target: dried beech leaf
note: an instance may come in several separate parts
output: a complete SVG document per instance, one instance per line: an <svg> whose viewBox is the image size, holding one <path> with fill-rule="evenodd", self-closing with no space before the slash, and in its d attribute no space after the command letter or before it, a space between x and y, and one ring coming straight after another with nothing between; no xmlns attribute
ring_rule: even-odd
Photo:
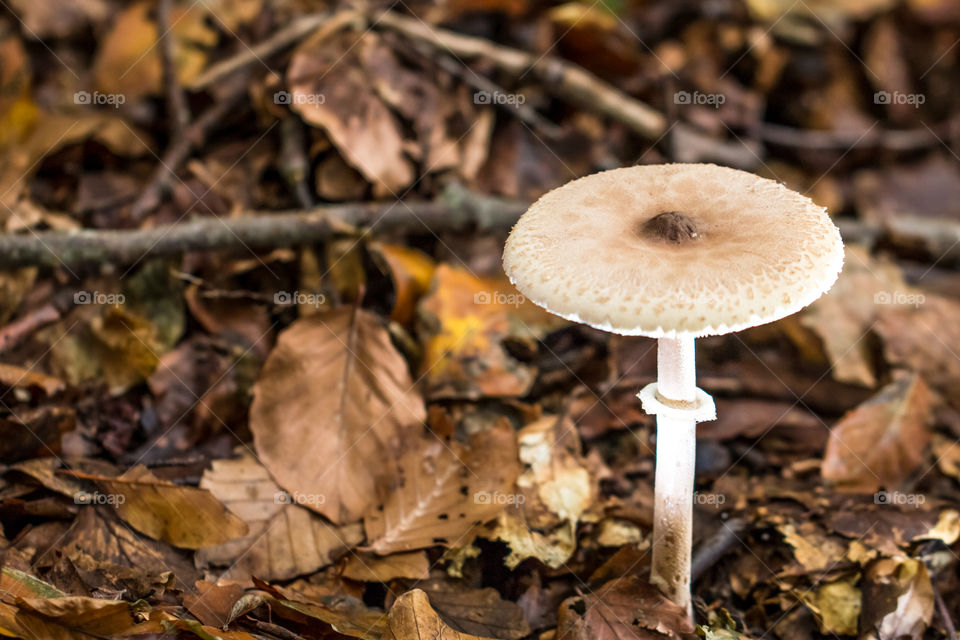
<svg viewBox="0 0 960 640"><path fill-rule="evenodd" d="M401 124L371 87L370 79L356 60L359 51L380 38L379 34L369 31L358 38L356 33L347 32L333 36L327 34L307 40L294 51L287 73L292 108L309 124L323 129L346 160L373 184L375 195L383 196L398 193L413 181L415 176L412 164L404 153L404 141L401 135Z"/></svg>
<svg viewBox="0 0 960 640"><path fill-rule="evenodd" d="M870 493L882 488L895 490L922 461L924 450L930 438L929 423L931 396L929 389L920 377L911 374L889 384L872 398L844 416L832 429L822 465L822 478L845 491Z"/></svg>
<svg viewBox="0 0 960 640"><path fill-rule="evenodd" d="M229 570L221 577L246 582L253 575L265 580L284 580L311 573L331 563L334 553L360 542L362 534L359 524L338 527L325 522L323 518L295 502L300 494L286 494L270 477L266 469L250 456L238 459L213 461L211 470L205 471L200 486L209 491L250 527L248 536L198 551L197 560L204 565L229 566Z"/></svg>
<svg viewBox="0 0 960 640"><path fill-rule="evenodd" d="M655 587L633 576L611 580L595 591L569 598L560 605L557 636L574 640L663 640L667 638L679 639L685 634L693 632L693 626L688 620L684 609L665 598Z"/></svg>
<svg viewBox="0 0 960 640"><path fill-rule="evenodd" d="M930 625L934 607L934 594L928 572L922 560L912 559L883 558L875 561L869 565L864 573L863 598L863 609L860 620L861 637L879 640L902 640L907 638L917 640Z"/></svg>
<svg viewBox="0 0 960 640"><path fill-rule="evenodd" d="M447 625L431 607L430 602L426 594L421 589L414 589L405 593L398 598L389 612L387 631L380 640L489 640L491 639L459 632Z"/></svg>
<svg viewBox="0 0 960 640"><path fill-rule="evenodd" d="M247 525L231 513L207 490L178 485L160 480L143 466L136 466L117 478L113 478L84 474L80 476L98 483L114 500L118 515L135 529L156 539L165 541L174 546L189 549L198 549L220 544L248 533Z"/></svg>
<svg viewBox="0 0 960 640"><path fill-rule="evenodd" d="M476 526L494 518L506 505L505 500L513 493L518 472L516 436L508 421L502 420L489 430L476 433L471 436L468 448L455 441L444 441L435 436L425 437L418 448L411 449L400 461L403 482L391 495L381 510L371 510L365 518L364 525L371 550L381 555L438 545L455 546Z"/></svg>
<svg viewBox="0 0 960 640"><path fill-rule="evenodd" d="M410 427L424 422L426 415L422 399L414 389L406 363L392 344L379 319L365 311L338 310L310 315L294 323L279 336L277 346L268 358L255 387L250 423L258 456L280 486L292 494L306 496L302 503L339 524L359 520L368 507L383 499L398 477L396 459Z"/></svg>
<svg viewBox="0 0 960 640"><path fill-rule="evenodd" d="M525 618L523 609L516 603L503 599L497 590L492 588L474 589L465 586L458 582L452 582L446 579L435 579L421 582L417 585L425 591L433 608L448 625L460 632L493 637L503 640L518 640L530 634L530 627Z"/></svg>
<svg viewBox="0 0 960 640"><path fill-rule="evenodd" d="M425 579L429 575L430 564L425 552L419 551L405 553L397 553L383 557L379 557L362 552L350 555L342 572L342 577L363 582L381 582L385 583L398 578L405 578L415 580Z"/></svg>

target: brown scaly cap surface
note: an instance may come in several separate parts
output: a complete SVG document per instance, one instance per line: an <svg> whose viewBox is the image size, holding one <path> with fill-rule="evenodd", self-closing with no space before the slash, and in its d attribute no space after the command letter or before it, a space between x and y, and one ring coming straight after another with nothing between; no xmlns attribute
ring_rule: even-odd
<svg viewBox="0 0 960 640"><path fill-rule="evenodd" d="M834 283L843 265L843 247L839 232L822 206L776 182L743 171L707 164L668 164L630 167L597 173L571 182L544 195L518 220L506 243L503 261L506 273L521 292L537 304L562 317L616 333L660 337L687 334L698 336L729 333L785 317L811 303Z"/></svg>

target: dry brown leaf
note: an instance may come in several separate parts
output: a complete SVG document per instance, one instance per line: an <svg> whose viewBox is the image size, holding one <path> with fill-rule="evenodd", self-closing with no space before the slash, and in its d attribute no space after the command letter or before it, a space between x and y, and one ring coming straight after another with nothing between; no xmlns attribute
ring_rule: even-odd
<svg viewBox="0 0 960 640"><path fill-rule="evenodd" d="M391 320L406 325L412 321L415 315L417 302L427 292L436 267L434 261L424 253L416 249L399 245L377 242L369 245L373 255L381 257L385 263L394 285L394 306L391 312Z"/></svg>
<svg viewBox="0 0 960 640"><path fill-rule="evenodd" d="M400 193L415 177L413 166L405 154L400 122L381 100L371 86L370 79L359 64L355 47L364 48L364 42L377 42L380 36L368 30L358 38L356 33L348 32L309 39L300 45L293 54L286 74L290 90L281 101L287 103L308 123L324 130L347 162L360 171L373 184L374 196L383 196Z"/></svg>
<svg viewBox="0 0 960 640"><path fill-rule="evenodd" d="M244 589L241 585L234 583L220 585L201 580L195 583L195 591L183 594L183 603L193 616L206 625L217 627L225 627L229 620L230 613L236 603L244 594Z"/></svg>
<svg viewBox="0 0 960 640"><path fill-rule="evenodd" d="M93 481L105 490L107 501L115 506L119 516L136 530L180 548L197 549L220 544L248 534L248 527L242 520L232 514L207 490L178 485L160 480L143 466L138 466L115 478L85 474L79 476Z"/></svg>
<svg viewBox="0 0 960 640"><path fill-rule="evenodd" d="M122 601L74 596L47 598L17 598L14 607L5 604L0 612L0 630L6 630L24 638L42 638L46 640L93 640L123 633L134 626L133 610L135 605Z"/></svg>
<svg viewBox="0 0 960 640"><path fill-rule="evenodd" d="M106 36L101 41L93 64L97 88L105 94L122 94L128 103L147 94L160 92L162 75L160 49L157 45L157 25L151 14L154 8L152 2L136 2L125 8L118 14ZM217 42L217 33L208 22L209 13L203 3L176 5L170 15L171 28L176 46L174 58L178 78L182 84L189 84L203 70L207 56L203 46L211 46Z"/></svg>
<svg viewBox="0 0 960 640"><path fill-rule="evenodd" d="M960 407L960 360L957 356L960 352L960 302L932 295L926 295L915 305L892 309L881 317L875 328L883 340L885 356L891 365L903 367L918 373L954 407Z"/></svg>
<svg viewBox="0 0 960 640"><path fill-rule="evenodd" d="M425 579L429 575L430 563L424 551L418 551L407 553L397 553L382 557L362 552L357 554L351 554L342 571L342 577L363 582L382 582L386 583L397 578L405 578L415 580Z"/></svg>
<svg viewBox="0 0 960 640"><path fill-rule="evenodd" d="M432 607L450 627L460 632L493 637L505 640L518 640L530 634L530 627L525 619L523 610L518 604L503 599L495 588L474 589L447 579L421 581L417 586L424 590Z"/></svg>
<svg viewBox="0 0 960 640"><path fill-rule="evenodd" d="M822 339L828 358L833 366L832 375L836 380L871 387L876 385L875 367L870 356L870 344L866 336L880 315L904 304L918 294L905 283L899 269L896 265L872 259L866 251L859 246L846 246L844 270L831 290L806 309L801 317L802 324L815 332Z"/></svg>
<svg viewBox="0 0 960 640"><path fill-rule="evenodd" d="M917 640L930 625L934 607L934 595L929 575L923 561L910 558L883 558L872 562L865 571L863 589L863 608L860 619L860 630L863 638L879 640Z"/></svg>
<svg viewBox="0 0 960 640"><path fill-rule="evenodd" d="M380 555L440 545L455 546L475 527L496 517L507 505L511 498L516 499L515 482L518 472L516 434L506 419L502 419L491 429L472 434L468 448L453 440L443 440L434 435L422 439L419 447L411 448L400 462L403 482L390 496L381 509L370 510L363 521L371 550Z"/></svg>
<svg viewBox="0 0 960 640"><path fill-rule="evenodd" d="M430 602L426 594L421 589L415 589L405 593L398 598L390 610L388 618L388 628L380 640L489 640L491 639L459 632L447 625L431 607Z"/></svg>
<svg viewBox="0 0 960 640"><path fill-rule="evenodd" d="M396 459L413 427L418 431L426 416L422 398L415 392L404 358L396 351L379 319L366 311L341 310L317 313L297 321L279 336L277 346L268 358L255 388L249 423L259 457L282 488L307 497L305 505L339 524L358 520L371 505L384 498L398 478Z"/></svg>
<svg viewBox="0 0 960 640"><path fill-rule="evenodd" d="M652 585L632 576L609 581L595 591L567 599L560 605L557 636L577 640L662 640L666 638L680 638L685 634L693 632L693 626L687 619L685 610L667 599Z"/></svg>
<svg viewBox="0 0 960 640"><path fill-rule="evenodd" d="M889 384L872 398L844 416L832 429L822 465L822 478L845 491L870 493L882 488L895 490L922 461L925 448L930 438L929 423L931 396L929 389L919 376L911 374Z"/></svg>
<svg viewBox="0 0 960 640"><path fill-rule="evenodd" d="M571 420L567 417L548 415L524 427L518 434L519 458L524 465L523 471L516 481L524 499L517 509L510 509L501 513L492 537L502 540L510 546L512 553L504 560L507 567L514 568L526 558L535 557L548 566L558 568L568 561L576 548L576 535L577 525L586 510L596 501L597 488L581 454L579 436Z"/></svg>
<svg viewBox="0 0 960 640"><path fill-rule="evenodd" d="M211 469L205 471L200 486L208 490L249 527L248 536L198 551L197 561L204 565L229 566L229 570L221 577L246 582L253 576L266 580L287 580L299 575L309 574L331 563L335 553L360 542L362 534L359 524L338 527L325 522L323 518L297 503L300 494L287 494L271 479L266 469L251 456L236 459L213 461Z"/></svg>
<svg viewBox="0 0 960 640"><path fill-rule="evenodd" d="M508 337L531 340L566 323L527 301L505 278L480 278L462 269L441 265L436 268L430 294L420 304L421 338L425 345L421 367L430 397L524 396L534 382L535 369L512 358L503 347L503 340Z"/></svg>

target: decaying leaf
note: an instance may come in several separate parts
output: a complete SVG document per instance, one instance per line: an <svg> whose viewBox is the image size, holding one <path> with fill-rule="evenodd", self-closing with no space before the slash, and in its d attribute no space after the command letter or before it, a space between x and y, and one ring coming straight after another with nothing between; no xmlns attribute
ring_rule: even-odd
<svg viewBox="0 0 960 640"><path fill-rule="evenodd" d="M581 455L579 437L571 420L565 416L547 415L525 427L518 433L519 457L525 468L516 481L524 497L519 509L501 513L492 537L503 540L511 547L511 553L504 562L513 569L526 558L534 557L553 568L558 568L569 559L576 547L576 535L577 525L584 513L594 502L597 489Z"/></svg>
<svg viewBox="0 0 960 640"><path fill-rule="evenodd" d="M230 567L222 577L247 583L253 575L265 580L285 580L310 573L331 563L336 553L360 542L362 532L358 524L339 527L329 523L299 502L302 494L284 492L270 477L266 469L250 455L233 460L216 460L204 474L199 486L208 490L249 527L248 535L198 552L197 559L201 565Z"/></svg>
<svg viewBox="0 0 960 640"><path fill-rule="evenodd" d="M372 508L365 517L364 524L370 549L380 555L438 545L455 546L474 528L494 518L507 506L516 502L515 482L518 472L516 436L508 421L502 420L488 430L472 434L467 448L454 440L444 440L434 435L425 437L400 460L402 482L386 501L382 509Z"/></svg>
<svg viewBox="0 0 960 640"><path fill-rule="evenodd" d="M417 584L427 595L431 606L450 627L462 633L493 637L503 640L518 640L530 635L530 627L525 619L523 609L515 603L502 598L497 590L492 588L474 589L443 579L423 581Z"/></svg>
<svg viewBox="0 0 960 640"><path fill-rule="evenodd" d="M354 60L358 55L357 46L361 50L376 43L380 36L369 29L358 38L358 33L346 32L337 35L321 34L302 43L294 53L287 71L290 92L282 103L288 103L308 123L323 129L346 160L373 183L375 195L399 194L415 177L413 166L405 154L400 122L381 100L371 86L370 79L357 64L342 64L345 55Z"/></svg>
<svg viewBox="0 0 960 640"><path fill-rule="evenodd" d="M74 596L63 596L49 598L17 597L12 607L10 603L0 603L0 631L11 632L4 634L27 638L42 638L46 640L91 640L113 636L127 631L134 626L133 613L137 606L123 601Z"/></svg>
<svg viewBox="0 0 960 640"><path fill-rule="evenodd" d="M844 268L833 288L803 312L800 321L820 337L833 368L832 374L836 380L872 387L876 384L875 366L870 355L870 345L867 335L879 316L895 307L908 304L919 293L906 284L897 265L873 259L864 249L855 245L846 246Z"/></svg>
<svg viewBox="0 0 960 640"><path fill-rule="evenodd" d="M431 292L420 304L420 332L425 344L421 370L431 397L445 397L522 396L531 388L536 370L512 358L504 349L503 342L506 337L531 340L565 323L526 300L506 279L480 278L462 269L440 264L435 271Z"/></svg>
<svg viewBox="0 0 960 640"><path fill-rule="evenodd" d="M930 437L929 429L930 391L919 375L911 374L889 384L875 396L849 413L832 429L822 465L823 478L843 490L855 492L872 492L882 488L895 490L923 459L923 454Z"/></svg>
<svg viewBox="0 0 960 640"><path fill-rule="evenodd" d="M492 640L490 639L459 632L447 625L431 607L430 602L426 594L421 589L414 589L405 593L398 598L390 610L388 618L388 628L381 640L422 640L428 638L432 640Z"/></svg>
<svg viewBox="0 0 960 640"><path fill-rule="evenodd" d="M398 472L396 458L405 441L426 418L422 398L414 391L406 363L390 342L389 335L376 317L364 311L341 310L314 314L296 322L281 334L256 383L249 422L258 455L279 485L290 493L305 496L304 504L339 524L357 520L396 483Z"/></svg>
<svg viewBox="0 0 960 640"><path fill-rule="evenodd" d="M858 618L861 611L861 591L855 584L859 576L855 575L849 578L821 584L814 590L805 591L803 595L804 600L817 616L822 634L856 635L857 631Z"/></svg>
<svg viewBox="0 0 960 640"><path fill-rule="evenodd" d="M865 571L863 591L863 609L860 620L861 637L876 640L890 640L919 639L931 622L934 606L934 596L927 569L921 560L900 557L879 559L870 564Z"/></svg>
<svg viewBox="0 0 960 640"><path fill-rule="evenodd" d="M933 295L926 295L922 298L917 298L917 304L892 309L880 318L875 328L876 332L882 337L885 356L892 365L906 368L919 374L954 407L960 407L960 358L955 357L960 351L960 324L956 320L960 315L960 302Z"/></svg>
<svg viewBox="0 0 960 640"><path fill-rule="evenodd" d="M688 621L685 610L664 597L655 587L635 577L617 578L606 583L597 590L567 599L560 606L557 636L577 640L662 640L666 638L680 639L685 634L693 632L693 624Z"/></svg>
<svg viewBox="0 0 960 640"><path fill-rule="evenodd" d="M220 544L248 534L248 526L240 519L231 513L207 490L178 485L160 480L143 466L138 466L115 478L85 474L80 476L95 482L107 492L106 499L115 506L119 516L137 530L159 540L163 540L175 546L188 549L198 549Z"/></svg>
<svg viewBox="0 0 960 640"><path fill-rule="evenodd" d="M385 583L398 578L404 578L416 580L423 580L429 575L430 564L425 552L420 551L405 553L395 553L384 557L380 557L363 552L350 555L343 569L342 576L348 579L365 582L381 582Z"/></svg>

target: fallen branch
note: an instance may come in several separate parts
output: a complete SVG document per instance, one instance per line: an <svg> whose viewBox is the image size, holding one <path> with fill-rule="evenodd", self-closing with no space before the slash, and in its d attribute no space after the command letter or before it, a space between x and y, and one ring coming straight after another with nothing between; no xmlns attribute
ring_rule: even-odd
<svg viewBox="0 0 960 640"><path fill-rule="evenodd" d="M482 230L507 227L516 220L529 204L473 194L460 188L449 188L439 200L430 202L359 203L323 206L307 211L252 214L227 218L205 217L174 225L136 230L96 230L46 231L29 234L9 234L0 236L0 268L27 266L57 267L96 263L131 264L144 258L180 254L185 252L242 247L266 249L315 243L354 227L367 227L378 232L393 230L415 231L419 228L434 230L463 228L468 226Z"/></svg>
<svg viewBox="0 0 960 640"><path fill-rule="evenodd" d="M621 122L635 132L648 138L657 139L667 131L667 120L662 114L645 103L630 97L606 82L579 66L552 56L541 56L492 43L488 40L430 27L418 19L408 18L388 10L372 19L372 27L390 29L460 58L481 58L492 63L509 75L521 77L529 73L539 80L548 91L586 110L592 111Z"/></svg>

